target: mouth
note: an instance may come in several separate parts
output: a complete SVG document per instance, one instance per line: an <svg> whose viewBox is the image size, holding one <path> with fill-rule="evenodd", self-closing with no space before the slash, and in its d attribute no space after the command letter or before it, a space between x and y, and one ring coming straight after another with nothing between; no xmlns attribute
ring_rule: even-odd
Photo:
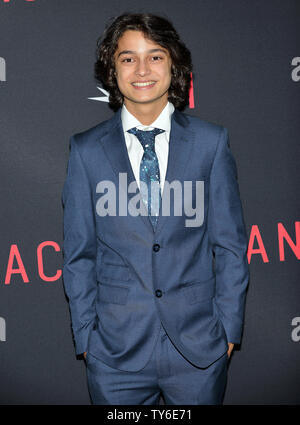
<svg viewBox="0 0 300 425"><path fill-rule="evenodd" d="M139 82L135 82L131 83L134 88L137 89L147 89L151 88L155 85L156 81L154 81L150 80L152 81Z"/></svg>

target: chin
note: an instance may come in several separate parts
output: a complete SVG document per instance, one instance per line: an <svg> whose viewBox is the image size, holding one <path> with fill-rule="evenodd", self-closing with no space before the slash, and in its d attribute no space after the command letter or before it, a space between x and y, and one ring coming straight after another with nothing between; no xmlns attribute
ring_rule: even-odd
<svg viewBox="0 0 300 425"><path fill-rule="evenodd" d="M151 97L147 98L143 98L137 99L135 101L138 103L149 103L157 101L160 97Z"/></svg>

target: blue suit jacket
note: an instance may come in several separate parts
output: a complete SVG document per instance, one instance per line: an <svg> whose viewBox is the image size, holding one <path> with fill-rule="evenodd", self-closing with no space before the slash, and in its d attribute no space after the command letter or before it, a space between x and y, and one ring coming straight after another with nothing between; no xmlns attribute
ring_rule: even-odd
<svg viewBox="0 0 300 425"><path fill-rule="evenodd" d="M185 220L192 217L175 215L172 206L170 217L160 213L155 233L147 216L120 215L100 217L96 211L96 203L100 196L96 191L97 182L110 179L124 195L127 187L119 187L119 173L127 173L129 183L135 181L126 147L119 110L112 118L71 137L67 175L62 194L64 209L64 254L63 275L65 291L69 301L72 325L77 354L87 351L111 366L120 370L137 371L144 367L151 356L161 323L178 350L196 366L207 367L225 353L228 348L228 342L240 343L242 331L246 289L248 282L247 239L238 187L236 163L230 150L227 129L175 110L172 114L168 164L166 180L192 181L192 193L195 197L195 181L204 181L204 221L200 227L185 227ZM127 196L141 196L139 192Z"/></svg>

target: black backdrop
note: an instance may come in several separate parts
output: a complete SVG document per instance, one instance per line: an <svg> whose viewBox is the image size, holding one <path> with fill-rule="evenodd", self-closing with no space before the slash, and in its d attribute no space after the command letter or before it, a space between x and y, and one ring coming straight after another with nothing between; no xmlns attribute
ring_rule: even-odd
<svg viewBox="0 0 300 425"><path fill-rule="evenodd" d="M106 97L98 88L93 76L96 41L109 18L125 12L148 12L160 14L170 19L192 52L194 66L193 79L195 107L185 111L229 128L231 147L237 162L240 189L249 239L250 280L246 308L244 334L241 346L234 352L229 368L229 377L224 404L300 404L300 312L299 261L300 257L299 176L300 151L299 144L300 36L300 0L177 0L127 1L103 0L0 0L0 119L1 127L0 184L1 238L0 267L0 404L89 404L84 362L76 358L72 341L69 312L62 284L62 216L61 193L66 173L69 137L113 115L106 102L88 98Z"/></svg>

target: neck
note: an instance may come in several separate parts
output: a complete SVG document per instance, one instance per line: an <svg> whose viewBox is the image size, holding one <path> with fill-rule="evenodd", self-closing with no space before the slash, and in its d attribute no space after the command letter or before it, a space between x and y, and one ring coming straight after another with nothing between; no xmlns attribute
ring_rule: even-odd
<svg viewBox="0 0 300 425"><path fill-rule="evenodd" d="M129 100L125 98L124 103L128 111L140 121L144 125L149 125L155 121L162 111L167 104L169 100L165 98L163 99L157 99L161 102L141 103L136 103Z"/></svg>

